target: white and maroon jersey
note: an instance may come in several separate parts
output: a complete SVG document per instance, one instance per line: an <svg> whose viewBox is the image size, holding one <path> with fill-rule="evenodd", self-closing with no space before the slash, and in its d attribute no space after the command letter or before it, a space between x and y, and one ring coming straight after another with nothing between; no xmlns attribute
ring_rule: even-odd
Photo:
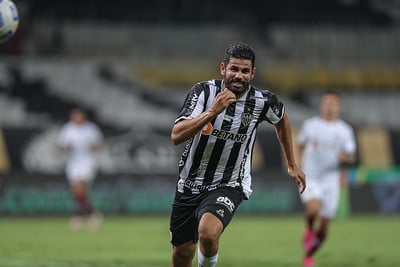
<svg viewBox="0 0 400 267"><path fill-rule="evenodd" d="M226 186L241 188L247 199L251 194L251 170L252 152L256 135L256 130L260 122L266 121L272 124L278 123L284 115L284 106L273 93L250 86L245 95L230 105L192 138L186 142L179 164L179 180L176 188L180 193L197 194L203 191L207 191ZM210 80L195 84L188 94L175 123L181 120L195 118L211 107L217 94L221 92L224 87L221 80Z"/></svg>
<svg viewBox="0 0 400 267"><path fill-rule="evenodd" d="M58 140L58 144L61 146L66 146L70 147L70 156L68 162L70 164L85 162L92 162L94 159L94 157L92 148L99 145L103 140L103 136L98 126L91 122L86 122L79 125L71 122L67 122L62 128L59 135Z"/></svg>
<svg viewBox="0 0 400 267"><path fill-rule="evenodd" d="M308 179L315 179L322 180L326 177L336 177L329 174L337 173L337 177L339 174L339 165L338 154L341 152L349 154L355 153L356 149L356 144L353 130L351 126L342 120L340 119L331 122L325 120L318 116L305 120L299 133L297 143L305 148L302 158L302 168Z"/></svg>

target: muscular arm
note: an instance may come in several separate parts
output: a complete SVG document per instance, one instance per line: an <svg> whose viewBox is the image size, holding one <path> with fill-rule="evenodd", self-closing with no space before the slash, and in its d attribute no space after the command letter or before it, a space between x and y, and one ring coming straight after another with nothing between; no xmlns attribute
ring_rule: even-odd
<svg viewBox="0 0 400 267"><path fill-rule="evenodd" d="M295 157L297 163L298 161L298 164L300 164L301 167L301 163L303 156L303 154L305 149L305 145L301 145L297 144L296 148L296 152Z"/></svg>
<svg viewBox="0 0 400 267"><path fill-rule="evenodd" d="M293 150L292 138L290 122L286 112L283 117L275 126L276 133L287 162L288 170L289 175L295 180L299 188L301 193L303 192L306 186L306 182L304 174L299 167L296 162Z"/></svg>
<svg viewBox="0 0 400 267"><path fill-rule="evenodd" d="M173 126L171 134L171 139L175 145L177 145L185 141L186 141L192 137L197 133L209 122L218 114L213 114L216 113L209 110L207 110L194 119L188 119L182 120L178 122Z"/></svg>
<svg viewBox="0 0 400 267"><path fill-rule="evenodd" d="M235 94L231 91L225 88L222 92L217 95L215 99L211 108L202 113L197 117L192 119L188 119L182 120L178 122L173 126L171 134L171 139L175 145L179 144L186 141L191 138L200 131L203 127L220 113L225 110L228 105L236 100Z"/></svg>

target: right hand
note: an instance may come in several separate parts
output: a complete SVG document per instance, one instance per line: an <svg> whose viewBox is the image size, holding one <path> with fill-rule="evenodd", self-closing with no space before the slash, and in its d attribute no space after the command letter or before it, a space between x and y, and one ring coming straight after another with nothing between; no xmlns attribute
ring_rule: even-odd
<svg viewBox="0 0 400 267"><path fill-rule="evenodd" d="M223 91L222 91L216 96L212 106L209 110L217 115L226 109L230 104L236 101L236 95L230 90L226 88L224 88Z"/></svg>

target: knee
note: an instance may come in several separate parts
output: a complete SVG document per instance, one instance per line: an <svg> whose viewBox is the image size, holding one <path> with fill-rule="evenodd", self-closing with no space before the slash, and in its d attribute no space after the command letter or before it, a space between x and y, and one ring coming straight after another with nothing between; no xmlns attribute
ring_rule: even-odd
<svg viewBox="0 0 400 267"><path fill-rule="evenodd" d="M219 239L220 233L214 229L206 228L199 228L199 240L203 245L207 246L211 246L216 243L217 243Z"/></svg>
<svg viewBox="0 0 400 267"><path fill-rule="evenodd" d="M314 217L318 216L318 214L320 210L321 206L321 202L319 200L313 199L314 200L310 200L306 205L306 215L309 217Z"/></svg>
<svg viewBox="0 0 400 267"><path fill-rule="evenodd" d="M210 248L218 246L218 244L219 238L223 231L223 226L221 221L214 215L210 213L205 213L202 217L199 224L198 231L199 236L199 240L203 247Z"/></svg>

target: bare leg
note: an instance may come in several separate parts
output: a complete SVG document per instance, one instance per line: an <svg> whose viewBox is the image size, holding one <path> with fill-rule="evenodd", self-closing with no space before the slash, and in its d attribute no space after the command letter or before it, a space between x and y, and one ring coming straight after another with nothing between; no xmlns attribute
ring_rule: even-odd
<svg viewBox="0 0 400 267"><path fill-rule="evenodd" d="M212 267L216 266L218 259L219 239L223 231L223 223L213 214L208 212L203 214L200 221L198 230L199 232L199 238L198 261L198 267L208 266Z"/></svg>
<svg viewBox="0 0 400 267"><path fill-rule="evenodd" d="M195 254L196 246L193 242L188 242L178 246L173 246L172 261L171 267L191 267L192 265L192 261Z"/></svg>
<svg viewBox="0 0 400 267"><path fill-rule="evenodd" d="M71 184L71 191L76 207L74 214L77 215L81 216L90 214L93 212L93 208L91 204L88 196L87 187L87 183L84 181L76 181Z"/></svg>
<svg viewBox="0 0 400 267"><path fill-rule="evenodd" d="M315 228L315 224L319 216L319 212L321 207L321 202L317 199L312 199L306 203L305 209L305 213L306 227L303 237L303 246L305 251L305 255L303 259L303 267L314 267L314 260L312 256L316 249L315 246L317 242L318 244L318 239L317 234L314 229Z"/></svg>
<svg viewBox="0 0 400 267"><path fill-rule="evenodd" d="M310 256L314 254L321 246L326 239L328 234L328 231L330 223L331 220L328 218L324 218L324 216L321 220L319 229L317 233L317 238L310 250L307 254Z"/></svg>
<svg viewBox="0 0 400 267"><path fill-rule="evenodd" d="M305 216L306 222L306 226L309 230L313 230L314 228L314 224L318 216L320 208L321 208L321 203L320 201L316 199L312 199L306 203Z"/></svg>

